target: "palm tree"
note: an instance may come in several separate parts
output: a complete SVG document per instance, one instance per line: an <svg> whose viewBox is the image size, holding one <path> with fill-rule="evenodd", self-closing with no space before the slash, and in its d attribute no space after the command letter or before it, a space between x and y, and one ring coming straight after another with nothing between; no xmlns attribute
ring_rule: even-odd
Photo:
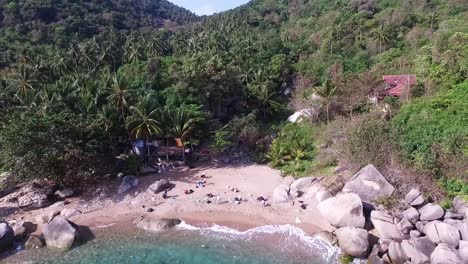
<svg viewBox="0 0 468 264"><path fill-rule="evenodd" d="M186 110L181 109L177 109L171 113L171 117L172 125L171 134L180 139L182 143L183 159L185 162L185 141L193 132L196 128L196 119L191 116Z"/></svg>
<svg viewBox="0 0 468 264"><path fill-rule="evenodd" d="M148 155L149 155L149 145L150 137L156 134L160 134L161 130L161 125L158 119L158 109L152 109L151 106L146 99L141 100L137 106L130 106L130 115L126 121L126 125L129 132L130 130L130 135L138 139L146 139Z"/></svg>
<svg viewBox="0 0 468 264"><path fill-rule="evenodd" d="M114 76L112 79L112 83L110 88L108 89L109 93L108 100L115 108L120 115L121 119L125 121L125 115L128 104L128 100L129 100L131 96L131 92L128 88L127 82L123 77L119 76Z"/></svg>
<svg viewBox="0 0 468 264"><path fill-rule="evenodd" d="M108 134L109 140L111 139L111 132L114 127L116 123L117 117L115 113L115 111L112 107L108 105L104 105L97 113L97 119L100 126L104 127L104 131Z"/></svg>
<svg viewBox="0 0 468 264"><path fill-rule="evenodd" d="M383 25L381 25L376 29L375 29L371 32L371 36L375 39L374 40L378 41L379 45L379 53L382 53L382 45L390 42L390 36L389 31L387 27Z"/></svg>
<svg viewBox="0 0 468 264"><path fill-rule="evenodd" d="M160 124L161 124L160 129L160 135L165 139L166 143L166 159L169 160L169 141L171 136L173 136L172 133L172 114L173 114L171 110L167 108L165 108L159 110Z"/></svg>
<svg viewBox="0 0 468 264"><path fill-rule="evenodd" d="M37 83L35 74L31 68L24 64L19 64L17 68L13 71L11 83L11 87L15 92L15 96L20 102L30 95L36 84Z"/></svg>
<svg viewBox="0 0 468 264"><path fill-rule="evenodd" d="M275 83L271 80L271 76L267 76L266 72L259 70L254 76L253 80L247 85L249 90L254 97L258 100L261 105L264 118L265 118L269 109L274 111L278 109L281 105L275 98L277 94L274 90Z"/></svg>
<svg viewBox="0 0 468 264"><path fill-rule="evenodd" d="M328 79L323 82L322 86L315 87L315 92L321 97L322 97L324 103L326 107L327 123L329 123L329 108L333 98L335 96L337 89L332 83L332 82Z"/></svg>

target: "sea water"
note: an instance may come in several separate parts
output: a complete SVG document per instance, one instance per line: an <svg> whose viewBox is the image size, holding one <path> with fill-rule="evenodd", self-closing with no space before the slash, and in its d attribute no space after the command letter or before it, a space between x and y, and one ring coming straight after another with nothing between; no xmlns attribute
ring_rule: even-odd
<svg viewBox="0 0 468 264"><path fill-rule="evenodd" d="M96 238L66 252L55 251L48 248L25 252L20 256L10 259L10 263L91 264L132 264L136 263L147 264L320 264L337 263L339 250L319 238L309 236L300 229L290 225L266 226L254 228L246 231L240 231L226 227L216 225L211 227L199 228L183 223L174 230L161 233L151 233L139 231L120 233L116 229L106 228L95 230Z"/></svg>

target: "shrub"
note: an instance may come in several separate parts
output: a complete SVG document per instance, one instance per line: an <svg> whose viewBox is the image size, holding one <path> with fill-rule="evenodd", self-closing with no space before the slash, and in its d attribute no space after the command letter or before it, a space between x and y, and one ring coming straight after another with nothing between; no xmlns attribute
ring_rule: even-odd
<svg viewBox="0 0 468 264"><path fill-rule="evenodd" d="M368 164L372 164L377 167L381 167L387 163L389 156L390 142L389 131L387 123L375 114L368 114L354 126L349 129L347 137L347 146L350 158L356 163L363 167Z"/></svg>
<svg viewBox="0 0 468 264"><path fill-rule="evenodd" d="M0 131L0 163L13 172L18 181L27 180L37 178L43 179L45 178L54 180L64 185L78 183L90 177L94 177L96 172L100 171L107 166L99 163L101 159L100 152L104 136L100 134L100 130L88 121L79 116L66 113L43 115L28 111L24 112L17 111L4 117Z"/></svg>
<svg viewBox="0 0 468 264"><path fill-rule="evenodd" d="M313 131L310 125L303 123L296 124L291 122L283 127L277 137L273 142L267 155L267 158L272 166L282 169L284 173L295 175L301 175L311 168L311 161L315 155L315 148L313 142Z"/></svg>
<svg viewBox="0 0 468 264"><path fill-rule="evenodd" d="M466 80L464 83L451 90L442 92L438 95L431 98L421 98L409 104L405 105L392 121L392 126L394 130L401 150L405 159L415 166L419 168L432 170L435 175L442 176L457 176L461 178L466 173L468 161L468 84Z"/></svg>

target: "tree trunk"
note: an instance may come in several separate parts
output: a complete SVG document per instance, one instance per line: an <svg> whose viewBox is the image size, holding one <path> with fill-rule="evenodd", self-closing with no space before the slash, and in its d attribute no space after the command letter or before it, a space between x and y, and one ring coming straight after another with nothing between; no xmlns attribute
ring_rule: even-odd
<svg viewBox="0 0 468 264"><path fill-rule="evenodd" d="M169 161L169 137L166 137L166 160Z"/></svg>

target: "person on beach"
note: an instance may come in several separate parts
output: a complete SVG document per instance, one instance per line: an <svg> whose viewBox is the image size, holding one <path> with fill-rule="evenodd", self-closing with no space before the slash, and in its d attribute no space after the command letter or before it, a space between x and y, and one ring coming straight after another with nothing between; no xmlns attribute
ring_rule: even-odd
<svg viewBox="0 0 468 264"><path fill-rule="evenodd" d="M168 195L166 194L168 194L168 190L167 189L163 191L165 192L162 194L162 198L165 199L167 199Z"/></svg>

